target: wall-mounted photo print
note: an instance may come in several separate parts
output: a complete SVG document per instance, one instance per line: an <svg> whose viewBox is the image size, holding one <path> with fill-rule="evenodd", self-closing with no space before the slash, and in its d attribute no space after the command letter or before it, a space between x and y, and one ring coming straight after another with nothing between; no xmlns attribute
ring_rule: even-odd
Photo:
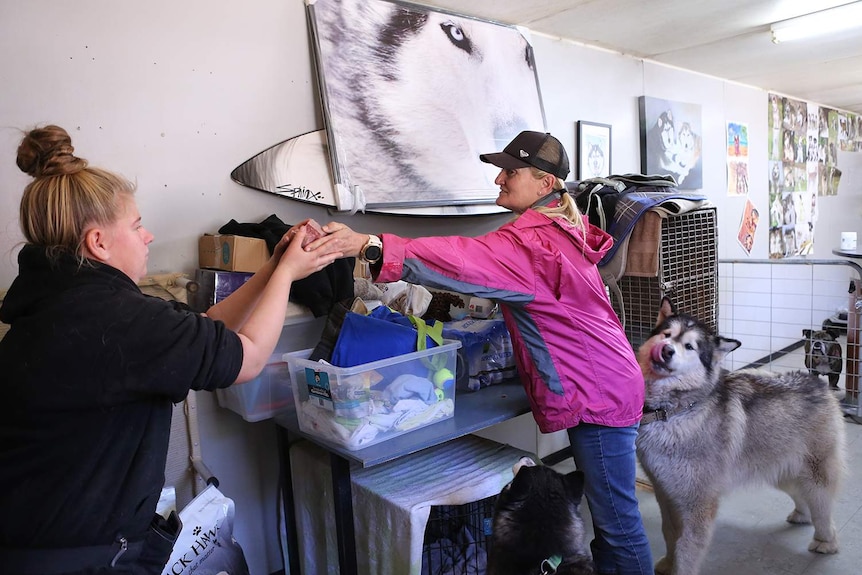
<svg viewBox="0 0 862 575"><path fill-rule="evenodd" d="M702 189L702 126L700 105L684 103L644 96L639 97L640 116L641 168L644 174L673 175L680 189Z"/></svg>
<svg viewBox="0 0 862 575"><path fill-rule="evenodd" d="M500 169L480 161L479 154L501 151L521 130L546 130L532 46L517 28L406 3L381 0L317 0L308 4L327 135L335 183L364 198L366 208L485 204L493 205L499 190L493 182Z"/></svg>
<svg viewBox="0 0 862 575"><path fill-rule="evenodd" d="M576 177L580 180L599 177L608 177L611 173L611 125L583 121L578 121L577 132L577 156L578 160Z"/></svg>
<svg viewBox="0 0 862 575"><path fill-rule="evenodd" d="M747 124L727 122L727 187L729 196L746 196L749 192L748 169L749 165L748 146L748 128Z"/></svg>
<svg viewBox="0 0 862 575"><path fill-rule="evenodd" d="M737 239L745 252L749 255L753 247L756 235L756 231L759 224L760 218L759 211L749 198L747 199L739 227Z"/></svg>

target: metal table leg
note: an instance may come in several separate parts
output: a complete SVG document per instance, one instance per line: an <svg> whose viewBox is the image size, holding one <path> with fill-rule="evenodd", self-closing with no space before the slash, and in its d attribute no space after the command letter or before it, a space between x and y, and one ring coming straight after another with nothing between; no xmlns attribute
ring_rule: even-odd
<svg viewBox="0 0 862 575"><path fill-rule="evenodd" d="M340 571L341 575L357 575L357 565L352 500L352 493L349 461L334 453L331 453L331 464L336 531Z"/></svg>
<svg viewBox="0 0 862 575"><path fill-rule="evenodd" d="M290 458L290 436L289 431L281 426L277 426L278 449L280 454L280 468L282 492L282 498L285 527L287 541L288 567L290 575L301 575L299 556L300 558L300 551L298 542L294 499L292 481L292 472Z"/></svg>

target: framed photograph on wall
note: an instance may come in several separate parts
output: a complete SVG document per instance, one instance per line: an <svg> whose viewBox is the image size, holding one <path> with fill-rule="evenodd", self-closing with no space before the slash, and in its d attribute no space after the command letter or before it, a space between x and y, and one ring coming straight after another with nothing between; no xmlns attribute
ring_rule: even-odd
<svg viewBox="0 0 862 575"><path fill-rule="evenodd" d="M578 120L577 129L577 172L576 177L581 180L597 177L607 177L611 175L611 125Z"/></svg>

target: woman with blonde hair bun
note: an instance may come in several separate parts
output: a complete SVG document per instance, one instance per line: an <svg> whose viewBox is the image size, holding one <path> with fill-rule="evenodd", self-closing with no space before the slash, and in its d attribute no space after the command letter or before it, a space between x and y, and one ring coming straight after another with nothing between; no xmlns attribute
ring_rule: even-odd
<svg viewBox="0 0 862 575"><path fill-rule="evenodd" d="M148 247L154 237L143 225L134 197L135 185L115 173L89 166L86 160L75 156L70 136L62 127L50 125L26 132L18 149L17 166L33 178L24 191L20 206L20 223L26 242L18 254L19 271L0 308L0 319L11 327L0 343L0 389L9 408L0 420L0 560L3 574L161 573L180 528L175 513L167 520L154 513L163 485L173 403L182 401L190 390L212 390L252 380L260 373L279 339L292 282L321 269L342 255L325 239L313 250L303 248L304 227L280 240L268 262L239 290L201 315L184 305L145 295L136 285L147 271Z"/></svg>

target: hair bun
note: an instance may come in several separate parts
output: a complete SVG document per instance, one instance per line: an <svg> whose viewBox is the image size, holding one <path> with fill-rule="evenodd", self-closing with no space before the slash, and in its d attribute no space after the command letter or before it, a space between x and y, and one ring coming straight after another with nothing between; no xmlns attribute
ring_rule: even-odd
<svg viewBox="0 0 862 575"><path fill-rule="evenodd" d="M17 151L17 165L24 172L35 178L72 174L82 170L87 167L87 161L73 155L74 150L69 134L61 127L54 125L50 125L34 129L26 133Z"/></svg>

